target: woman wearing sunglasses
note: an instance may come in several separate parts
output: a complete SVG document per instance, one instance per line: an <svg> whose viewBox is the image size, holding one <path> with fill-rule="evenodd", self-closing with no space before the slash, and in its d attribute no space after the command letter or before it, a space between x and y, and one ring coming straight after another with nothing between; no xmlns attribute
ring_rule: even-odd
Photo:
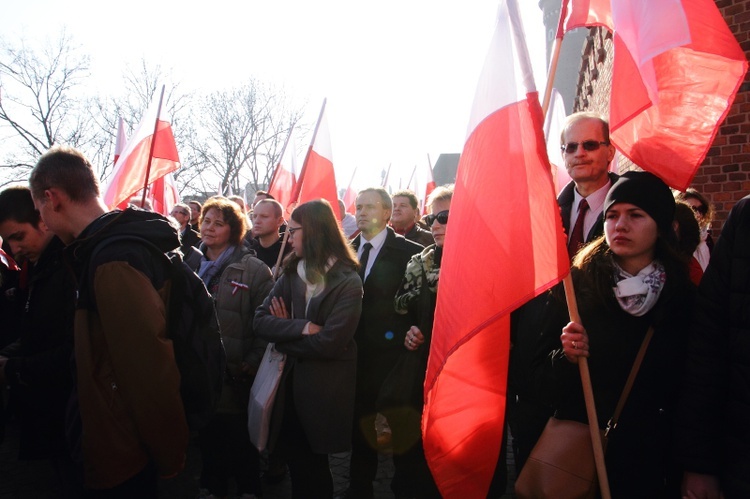
<svg viewBox="0 0 750 499"><path fill-rule="evenodd" d="M700 242L693 255L700 265L704 272L710 260L710 253L714 244L710 234L710 229L714 214L714 209L712 205L705 196L693 188L689 188L684 192L676 193L676 199L685 203L691 207L699 225L700 231Z"/></svg>
<svg viewBox="0 0 750 499"><path fill-rule="evenodd" d="M413 256L407 265L404 278L394 301L396 311L401 314L408 314L413 325L407 333L404 344L406 351L400 361L407 361L401 367L397 366L399 376L409 376L408 385L413 388L404 407L387 407L386 416L392 429L394 457L407 465L399 467L410 471L401 476L397 474L393 477L392 488L404 492L411 497L440 497L424 458L420 429L420 424L423 401L422 388L424 381L435 309L440 266L453 191L453 185L437 187L431 194L427 202L430 213L423 219L432 232L435 243L427 247L420 253ZM409 373L404 373L403 366L408 366ZM402 381L391 378L396 383Z"/></svg>
<svg viewBox="0 0 750 499"><path fill-rule="evenodd" d="M583 392L577 364L581 357L587 357L600 429L604 429L614 414L639 350L645 345L645 354L615 428L608 435L605 459L612 497L679 497L679 476L671 456L671 437L676 399L679 389L695 287L689 281L685 258L676 252L673 225L675 202L669 188L658 178L648 172L627 172L610 188L604 203L604 236L581 249L574 259L572 272L582 324L567 321L567 308L562 297L558 299L548 322L549 332L562 330L556 350L540 358L552 407L556 409L555 418L587 423ZM652 327L653 333L648 343L643 341Z"/></svg>

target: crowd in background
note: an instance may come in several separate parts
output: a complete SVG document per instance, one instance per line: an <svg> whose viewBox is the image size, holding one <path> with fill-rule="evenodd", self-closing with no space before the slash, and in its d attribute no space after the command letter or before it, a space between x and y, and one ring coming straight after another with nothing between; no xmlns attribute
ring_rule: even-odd
<svg viewBox="0 0 750 499"><path fill-rule="evenodd" d="M176 475L183 467L189 438L197 438L201 455L200 497L227 497L233 480L238 498L262 497L260 454L246 431L249 392L269 342L287 358L271 416L267 478L290 475L293 497L333 497L328 455L351 450L349 498L372 498L380 448L375 421L380 413L390 425L394 472L391 488L396 497L440 497L422 449L421 420L424 382L454 186L437 186L421 208L415 193L373 187L358 192L354 215L323 200L302 203L286 219L283 206L262 190L248 207L241 198L219 196L175 205L167 218L141 206L111 212L101 201L98 182L87 159L77 150L56 146L39 159L27 186L0 191L1 281L0 385L9 387L2 414L20 421L20 459L49 459L54 465L63 497L156 497L158 480ZM610 173L614 153L607 123L595 114L579 113L569 117L560 144L572 182L558 195L581 321L570 321L561 284L517 309L512 315L507 417L518 474L551 417L587 422L578 359L588 358L600 427L607 428L640 348L646 352L615 429L607 437L606 461L613 497L710 497L750 496L750 434L743 423L750 400L747 302L750 288L747 199L738 202L715 245L710 236L712 206L697 190L674 193L657 177L647 172ZM188 266L200 277L215 303L227 364L219 405L211 420L191 436L180 401L179 374L167 334L169 273L134 236L147 240L163 252L179 250ZM488 496L501 497L507 486L502 454ZM99 250L98 243L113 236L128 238ZM481 240L448 242L452 245L481 244ZM467 262L467 271L476 271L481 262Z"/></svg>

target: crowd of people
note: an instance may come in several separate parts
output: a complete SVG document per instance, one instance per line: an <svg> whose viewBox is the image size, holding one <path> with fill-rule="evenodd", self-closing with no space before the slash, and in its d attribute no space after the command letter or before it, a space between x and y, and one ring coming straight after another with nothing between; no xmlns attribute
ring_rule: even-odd
<svg viewBox="0 0 750 499"><path fill-rule="evenodd" d="M384 414L390 428L394 470L391 488L396 498L440 498L423 451L421 428L424 377L430 345L453 190L451 185L437 187L427 199L423 216L415 193L372 187L358 192L355 215L322 199L299 204L286 219L283 206L262 190L247 208L243 200L221 197L175 204L167 218L144 207L110 211L103 203L92 165L78 150L56 145L40 158L26 186L0 191L1 278L0 385L10 387L0 400L4 417L16 417L20 428L20 459L47 459L54 465L62 497L119 498L158 496L158 479L176 476L184 467L189 439L196 437L201 456L200 496L227 498L233 481L238 498L262 497L260 453L250 440L247 425L249 392L268 344L287 356L271 415L267 478L290 475L293 497L333 497L334 490L328 455L351 450L349 498L372 498L380 448L375 419ZM634 171L618 175L608 170L614 154L606 121L591 113L569 116L560 141L571 183L558 196L581 320L571 321L561 284L513 312L506 412L517 474L521 471L550 417L588 422L577 363L588 358L599 426L604 430L615 412L620 418L607 435L606 462L612 497L750 497L750 434L743 424L750 397L749 307L750 211L747 198L737 203L715 245L709 234L714 209L694 188L677 194L651 173ZM213 298L226 356L226 371L220 399L212 419L191 435L180 396L180 374L168 334L170 274L143 239L163 253L178 250ZM621 412L617 406L639 351L646 351ZM505 494L504 459L500 459L489 497ZM448 241L452 244L476 244L480 241ZM117 245L101 243L118 236Z"/></svg>

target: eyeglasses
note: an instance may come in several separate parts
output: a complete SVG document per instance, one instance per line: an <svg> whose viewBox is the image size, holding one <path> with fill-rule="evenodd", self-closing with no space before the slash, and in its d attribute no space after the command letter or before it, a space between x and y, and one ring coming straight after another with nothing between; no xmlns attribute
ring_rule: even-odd
<svg viewBox="0 0 750 499"><path fill-rule="evenodd" d="M708 212L708 208L704 205L696 206L692 206L691 204L691 209L695 212L700 214L701 215L705 216Z"/></svg>
<svg viewBox="0 0 750 499"><path fill-rule="evenodd" d="M447 224L448 218L449 210L445 210L435 214L428 214L424 219L428 227L431 227L436 220L442 225Z"/></svg>
<svg viewBox="0 0 750 499"><path fill-rule="evenodd" d="M187 216L189 215L189 212L185 211L177 210L173 210L171 214L173 216L176 214L181 214Z"/></svg>
<svg viewBox="0 0 750 499"><path fill-rule="evenodd" d="M292 236L296 233L294 232L296 232L302 229L301 225L300 227L293 228L289 227L288 226L287 231L291 237Z"/></svg>
<svg viewBox="0 0 750 499"><path fill-rule="evenodd" d="M588 140L580 143L584 150L589 152L598 150L601 145L610 145L610 143L605 141ZM576 152L578 148L579 144L578 142L571 142L566 144L561 145L561 151L568 154L572 154Z"/></svg>

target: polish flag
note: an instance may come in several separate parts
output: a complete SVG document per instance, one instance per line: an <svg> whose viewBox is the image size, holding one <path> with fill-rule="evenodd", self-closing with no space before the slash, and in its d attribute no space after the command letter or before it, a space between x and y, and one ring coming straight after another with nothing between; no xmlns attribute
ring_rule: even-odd
<svg viewBox="0 0 750 499"><path fill-rule="evenodd" d="M124 122L121 116L118 120L118 126L115 145L114 158L114 165L116 165L118 160L124 149L127 142L127 139L124 127Z"/></svg>
<svg viewBox="0 0 750 499"><path fill-rule="evenodd" d="M114 173L104 194L104 202L109 208L113 209L159 178L179 168L180 161L170 123L165 117L161 116L161 106L164 90L162 86L161 94L157 96L144 114L138 127L124 148L116 163Z"/></svg>
<svg viewBox="0 0 750 499"><path fill-rule="evenodd" d="M357 167L355 167L348 185L346 190L342 199L347 213L354 214L356 211L356 201L357 191L354 187L353 184L357 171Z"/></svg>
<svg viewBox="0 0 750 499"><path fill-rule="evenodd" d="M390 183L390 175L392 164L393 163L389 163L389 164L382 181L382 187L388 191L389 193L391 192Z"/></svg>
<svg viewBox="0 0 750 499"><path fill-rule="evenodd" d="M296 186L299 170L298 159L296 153L296 135L292 129L288 137L282 153L281 158L275 169L271 180L269 184L268 192L280 203L286 208L290 206Z"/></svg>
<svg viewBox="0 0 750 499"><path fill-rule="evenodd" d="M729 111L747 70L745 54L726 24L713 0L650 0L646 3L627 0L566 0L563 4L562 26L559 33L581 26L604 26L614 33L614 56L610 105L611 140L618 150L639 166L656 174L672 187L683 191L688 187L709 149L721 124Z"/></svg>
<svg viewBox="0 0 750 499"><path fill-rule="evenodd" d="M416 166L410 182L407 188L415 192L423 215L427 213L427 208L426 203L429 196L436 186L433 176L432 168L429 162Z"/></svg>
<svg viewBox="0 0 750 499"><path fill-rule="evenodd" d="M324 101L317 125L295 189L296 193L292 198L299 203L317 199L326 199L334 209L338 206L338 200L329 129L325 113L325 99Z"/></svg>
<svg viewBox="0 0 750 499"><path fill-rule="evenodd" d="M176 185L174 177L172 172L156 180L149 186L149 190L146 197L151 201L153 211L166 216L170 214L174 205L179 202L179 192Z"/></svg>
<svg viewBox="0 0 750 499"><path fill-rule="evenodd" d="M431 346L425 382L425 404L422 423L425 457L443 497L486 497L498 458L503 435L510 334L510 312L558 282L570 270L559 208L556 201L543 134L543 115L535 85L517 0L507 0L500 3L496 28L480 79L471 115L468 137L459 163L446 238ZM467 271L466 262L481 262L482 272ZM461 244L482 239L482 245Z"/></svg>

